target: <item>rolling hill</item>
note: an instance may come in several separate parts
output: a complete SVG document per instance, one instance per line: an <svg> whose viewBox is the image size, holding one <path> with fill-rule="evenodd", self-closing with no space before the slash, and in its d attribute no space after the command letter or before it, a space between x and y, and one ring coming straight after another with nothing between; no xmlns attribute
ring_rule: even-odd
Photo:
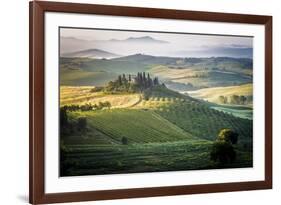
<svg viewBox="0 0 281 205"><path fill-rule="evenodd" d="M65 105L93 103L94 104L100 102L100 99L111 102L114 109L109 111L89 112L89 114L81 113L78 115L85 115L89 119L94 118L96 119L108 116L108 119L114 120L114 123L109 123L110 120L101 127L96 127L104 133L107 133L106 126L110 127L117 123L120 130L125 130L129 127L136 131L138 126L147 122L149 117L161 120L165 119L194 137L203 139L212 140L215 138L220 129L226 128L230 128L238 132L241 137L241 141L248 142L251 140L252 133L251 126L251 120L237 118L231 115L212 109L206 104L188 96L183 95L168 89L162 86L159 86L152 89L149 93L149 100L144 100L140 95L140 101L136 94L105 94L99 92L93 93L90 88L78 88L71 87L67 89L65 88L61 90L61 106ZM128 117L129 113L133 113L133 116L138 118L143 121L142 123L135 119ZM130 95L132 99L136 98L136 103L130 103ZM153 130L157 129L161 130L162 125L157 127L159 128L154 127ZM129 99L122 101L125 105L120 102L120 98ZM68 98L65 98L66 92L69 92L67 94ZM128 134L123 133L123 136L128 136ZM76 89L81 89L78 93Z"/></svg>
<svg viewBox="0 0 281 205"><path fill-rule="evenodd" d="M162 82L163 82L170 88L174 90L179 91L197 90L197 89L222 86L230 86L248 83L252 83L252 77L243 73L238 70L237 72L228 71L216 69L200 69L193 67L177 69L162 65L158 65L153 67L147 71L154 75L159 76Z"/></svg>
<svg viewBox="0 0 281 205"><path fill-rule="evenodd" d="M241 96L239 95L247 96L251 96L252 98L253 92L253 85L251 84L242 84L244 85L233 86L221 87L207 88L194 91L187 92L190 96L200 99L215 103L220 104L219 97L220 96L222 96L229 97L233 95L236 95Z"/></svg>
<svg viewBox="0 0 281 205"><path fill-rule="evenodd" d="M77 58L60 58L60 84L70 86L103 86L111 80L116 79L119 74L128 73L136 73L140 71L147 71L150 67L142 63L138 63L127 61L117 61L106 59Z"/></svg>
<svg viewBox="0 0 281 205"><path fill-rule="evenodd" d="M76 58L60 58L61 85L76 86L88 85L97 86L104 85L109 81L124 73L127 74L134 74L147 71L160 78L161 82L165 83L170 88L177 91L192 90L196 90L202 88L222 86L230 86L243 84L252 82L252 59L220 58L179 58L154 56L139 54L109 59Z"/></svg>
<svg viewBox="0 0 281 205"><path fill-rule="evenodd" d="M98 59L105 58L113 58L120 57L120 55L119 55L105 51L98 49L86 49L88 50L75 51L77 52L63 53L62 52L61 57L76 58L94 58Z"/></svg>
<svg viewBox="0 0 281 205"><path fill-rule="evenodd" d="M61 136L61 142L65 148L61 154L64 157L61 165L61 176L67 176L105 174L145 172L185 170L218 168L216 163L209 160L209 154L213 141L221 129L226 128L232 129L239 133L239 141L237 147L237 159L234 163L226 165L226 167L252 167L252 121L235 117L232 115L212 109L206 104L190 97L178 93L161 86L153 88L150 92L148 100L141 99L137 104L120 107L116 106L110 109L90 111L75 111L68 113L72 122L82 118L87 118L87 126L86 131L81 134L75 133L68 136ZM74 101L69 101L69 105L79 103L88 103L98 99L105 94L101 92L91 92L91 87L68 87L61 92L63 105L67 104L66 99L74 99ZM131 94L122 94L110 95L111 101L122 96L125 98ZM122 145L122 139L127 138L128 145ZM77 97L80 101L75 101Z"/></svg>

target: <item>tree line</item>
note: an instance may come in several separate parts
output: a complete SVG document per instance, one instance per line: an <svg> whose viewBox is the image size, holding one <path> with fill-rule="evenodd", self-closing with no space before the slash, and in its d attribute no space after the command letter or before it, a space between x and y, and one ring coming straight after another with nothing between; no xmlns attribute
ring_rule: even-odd
<svg viewBox="0 0 281 205"><path fill-rule="evenodd" d="M83 105L66 105L61 108L61 110L64 109L64 110L73 111L85 111L98 110L102 110L100 109L106 108L110 109L111 107L111 103L108 101L104 101L106 102L100 102L97 104L95 104L87 103Z"/></svg>
<svg viewBox="0 0 281 205"><path fill-rule="evenodd" d="M149 73L143 72L138 72L137 75L133 75L129 74L128 75L124 74L118 76L116 80L112 81L110 81L106 87L104 89L105 92L127 92L131 93L136 92L142 91L141 92L145 90L153 87L159 85L159 81L157 77L152 78Z"/></svg>
<svg viewBox="0 0 281 205"><path fill-rule="evenodd" d="M237 95L225 96L222 95L218 97L218 99L219 103L224 104L233 104L240 105L251 104L253 99L252 96Z"/></svg>

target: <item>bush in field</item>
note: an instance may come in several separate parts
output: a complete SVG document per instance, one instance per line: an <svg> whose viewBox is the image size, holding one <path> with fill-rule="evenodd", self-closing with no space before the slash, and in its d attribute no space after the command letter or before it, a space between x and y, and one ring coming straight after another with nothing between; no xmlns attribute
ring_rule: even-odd
<svg viewBox="0 0 281 205"><path fill-rule="evenodd" d="M126 137L122 137L122 139L121 140L123 145L127 145L128 143L128 139Z"/></svg>
<svg viewBox="0 0 281 205"><path fill-rule="evenodd" d="M80 106L80 110L83 111L89 111L93 109L93 106L92 105L87 103L88 104L82 105Z"/></svg>
<svg viewBox="0 0 281 205"><path fill-rule="evenodd" d="M99 86L93 88L89 91L92 92L98 92L103 91L103 87L97 87Z"/></svg>
<svg viewBox="0 0 281 205"><path fill-rule="evenodd" d="M238 140L238 138L239 134L230 129L223 129L219 132L218 136L218 140L221 141L227 142L233 144L237 144Z"/></svg>
<svg viewBox="0 0 281 205"><path fill-rule="evenodd" d="M230 95L230 103L233 104L243 105L247 103L247 97L242 95L240 96L236 95L232 95L231 97Z"/></svg>
<svg viewBox="0 0 281 205"><path fill-rule="evenodd" d="M219 96L218 99L221 104L227 104L228 101L227 96Z"/></svg>
<svg viewBox="0 0 281 205"><path fill-rule="evenodd" d="M87 121L85 117L80 117L79 119L78 117L77 124L77 130L81 132L85 132L87 127Z"/></svg>
<svg viewBox="0 0 281 205"><path fill-rule="evenodd" d="M230 129L221 129L217 137L217 139L214 143L211 150L210 155L211 160L215 161L216 162L218 161L220 164L231 163L235 161L236 157L236 152L233 146L233 144L237 144L238 140L238 133L237 133Z"/></svg>
<svg viewBox="0 0 281 205"><path fill-rule="evenodd" d="M227 142L221 141L217 141L215 142L214 143L210 154L211 160L212 160L216 162L218 161L221 164L231 163L235 161L236 157L236 152L231 144Z"/></svg>
<svg viewBox="0 0 281 205"><path fill-rule="evenodd" d="M110 109L111 105L112 104L108 101L104 101L106 102L99 102L98 107L97 105L97 109L101 109L106 108Z"/></svg>

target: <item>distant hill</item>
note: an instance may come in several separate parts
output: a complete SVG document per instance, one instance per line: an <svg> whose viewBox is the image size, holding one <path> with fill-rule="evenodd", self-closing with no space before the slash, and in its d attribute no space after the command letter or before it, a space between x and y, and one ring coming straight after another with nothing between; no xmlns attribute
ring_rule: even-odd
<svg viewBox="0 0 281 205"><path fill-rule="evenodd" d="M249 47L217 47L213 48L207 48L204 50L197 50L199 51L193 50L194 51L184 50L178 51L171 53L173 55L185 57L185 56L198 57L211 57L209 56L218 57L224 57L243 58L253 58L253 48Z"/></svg>
<svg viewBox="0 0 281 205"><path fill-rule="evenodd" d="M87 58L95 58L99 59L104 58L113 58L120 57L120 55L119 55L102 50L98 49L86 49L88 50L83 50L75 52L65 53L62 54L61 57L69 57L74 58L72 57L77 57L82 58L80 57Z"/></svg>
<svg viewBox="0 0 281 205"><path fill-rule="evenodd" d="M124 40L114 39L109 40L112 42L121 42L136 43L160 43L162 44L169 43L169 42L156 39L149 36L145 36L141 37L130 37Z"/></svg>
<svg viewBox="0 0 281 205"><path fill-rule="evenodd" d="M168 65L172 66L170 68L180 69L186 67L195 66L203 68L225 68L233 67L245 69L252 69L253 64L252 63L252 59L248 58L243 58L221 57L199 58L191 58L185 57L187 58L178 57L156 56L149 55L138 53L139 54L135 54L122 57L114 59L115 60L129 61L136 62L141 62L147 64L153 64Z"/></svg>
<svg viewBox="0 0 281 205"><path fill-rule="evenodd" d="M143 54L137 53L139 54L135 54L122 57L114 59L115 60L125 61L136 62L140 62L146 64L174 64L176 61L182 59L180 58L171 57L159 56L155 56Z"/></svg>
<svg viewBox="0 0 281 205"><path fill-rule="evenodd" d="M61 57L60 60L61 84L66 85L89 85L98 86L103 85L107 82L114 79L120 74L136 74L139 72L149 72L152 76L158 76L161 82L165 83L170 88L177 91L182 91L193 90L210 87L239 85L252 82L252 59L222 57L214 58L180 58L160 56L154 56L142 54L136 54L122 57L110 58L113 54L96 49L92 49L66 55L69 57ZM82 57L90 53L93 55L96 54L95 59ZM70 57L70 56L75 54L80 57ZM97 54L103 54L103 58L99 55Z"/></svg>

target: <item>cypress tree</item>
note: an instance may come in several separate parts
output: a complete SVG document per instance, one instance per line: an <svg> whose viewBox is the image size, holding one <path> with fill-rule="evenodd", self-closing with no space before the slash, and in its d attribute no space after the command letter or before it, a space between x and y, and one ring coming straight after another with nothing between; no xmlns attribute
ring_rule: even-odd
<svg viewBox="0 0 281 205"><path fill-rule="evenodd" d="M118 84L121 85L122 85L122 78L120 74L118 77Z"/></svg>

